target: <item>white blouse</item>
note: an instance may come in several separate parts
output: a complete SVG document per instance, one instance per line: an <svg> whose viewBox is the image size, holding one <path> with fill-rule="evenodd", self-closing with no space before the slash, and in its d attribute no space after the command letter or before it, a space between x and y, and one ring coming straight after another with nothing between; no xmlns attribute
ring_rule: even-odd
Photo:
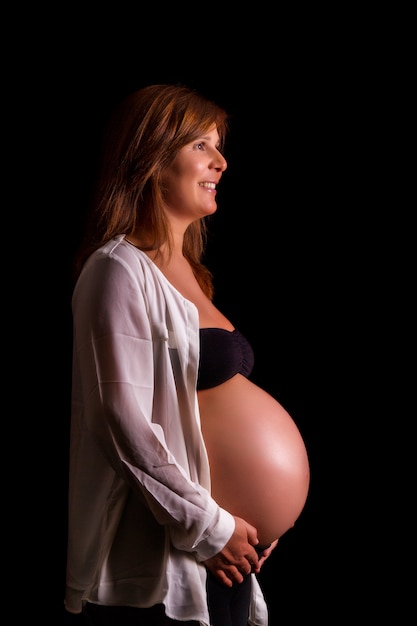
<svg viewBox="0 0 417 626"><path fill-rule="evenodd" d="M201 431L196 389L199 353L199 323L197 308L174 288L147 255L119 236L96 251L88 260L75 286L73 297L74 334L69 485L69 504L66 609L79 614L85 601L102 604L147 607L163 602L169 617L180 620L195 620L209 626L206 593L206 571L201 562L219 552L234 532L233 516L217 505L210 494L209 464ZM266 603L256 577L252 575L251 625L267 626Z"/></svg>

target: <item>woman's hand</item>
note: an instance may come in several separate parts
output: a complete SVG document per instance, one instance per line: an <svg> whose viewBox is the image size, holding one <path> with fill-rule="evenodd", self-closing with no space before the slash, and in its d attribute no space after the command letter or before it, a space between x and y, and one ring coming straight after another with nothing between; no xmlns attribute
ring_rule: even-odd
<svg viewBox="0 0 417 626"><path fill-rule="evenodd" d="M258 562L254 565L252 569L253 573L257 574L260 572L261 568L274 549L275 549L278 543L278 539L274 541L260 553ZM259 552L259 546L258 548L258 554Z"/></svg>
<svg viewBox="0 0 417 626"><path fill-rule="evenodd" d="M217 579L228 587L232 587L234 583L241 583L246 575L247 575L259 565L258 554L254 547L259 543L256 528L249 524L239 517L234 516L235 522L235 531L220 553L204 561L204 564Z"/></svg>

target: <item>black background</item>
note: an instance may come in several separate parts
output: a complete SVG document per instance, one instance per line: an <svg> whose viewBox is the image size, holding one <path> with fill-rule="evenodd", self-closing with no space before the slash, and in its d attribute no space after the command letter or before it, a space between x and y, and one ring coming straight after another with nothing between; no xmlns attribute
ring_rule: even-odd
<svg viewBox="0 0 417 626"><path fill-rule="evenodd" d="M378 203L372 202L375 192L374 158L382 142L379 132L386 65L383 48L368 43L366 28L336 19L329 29L317 14L275 18L268 14L245 15L244 27L209 19L181 29L164 12L163 20L125 15L100 15L88 20L81 14L55 16L51 31L33 35L19 79L22 96L10 103L23 111L24 160L32 163L27 231L36 237L36 251L24 268L36 292L27 308L35 312L38 357L32 372L41 419L32 427L37 439L33 512L39 524L29 540L34 561L48 572L30 584L35 596L44 598L39 610L57 623L70 620L62 611L65 575L67 468L71 363L70 267L81 230L103 123L116 101L132 90L149 83L178 82L195 87L224 106L231 115L231 132L225 150L229 165L218 192L218 210L211 220L207 262L215 275L216 303L253 344L256 359L252 379L276 397L292 415L304 438L311 462L311 487L306 506L294 528L283 537L259 577L271 612L271 626L285 626L315 622L332 625L383 612L384 599L371 583L385 567L385 550L381 556L376 512L386 504L375 479L377 461L367 455L380 419L370 371L378 344L374 305L379 296L386 260L379 256L381 240L375 241L375 228L384 226ZM38 361L47 361L47 376L40 375Z"/></svg>

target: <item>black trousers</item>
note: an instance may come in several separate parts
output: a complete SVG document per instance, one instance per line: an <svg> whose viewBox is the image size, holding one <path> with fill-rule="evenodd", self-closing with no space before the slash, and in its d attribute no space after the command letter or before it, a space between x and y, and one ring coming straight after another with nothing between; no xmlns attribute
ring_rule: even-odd
<svg viewBox="0 0 417 626"><path fill-rule="evenodd" d="M227 587L216 579L210 572L207 572L207 592L209 612L212 626L247 626L248 622L251 593L251 575L245 576L242 583L234 583L231 588Z"/></svg>
<svg viewBox="0 0 417 626"><path fill-rule="evenodd" d="M209 612L212 626L247 626L248 622L251 596L251 575L246 575L241 584L235 583L231 588L227 587L221 583L207 570L207 592ZM254 547L259 557L268 546L266 545L259 545Z"/></svg>

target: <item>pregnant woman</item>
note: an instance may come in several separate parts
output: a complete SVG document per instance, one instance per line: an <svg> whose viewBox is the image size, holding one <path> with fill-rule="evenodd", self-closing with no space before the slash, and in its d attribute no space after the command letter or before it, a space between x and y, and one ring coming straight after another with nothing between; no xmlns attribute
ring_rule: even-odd
<svg viewBox="0 0 417 626"><path fill-rule="evenodd" d="M195 91L179 85L150 85L131 93L114 113L104 138L92 199L92 209L77 262L72 304L74 330L69 485L67 568L65 606L70 613L85 613L93 626L268 626L268 610L257 576L280 536L293 525L305 504L309 482L309 466L304 443L292 419L279 403L249 380L254 357L249 343L213 303L213 278L202 262L207 218L217 210L217 186L227 166L222 149L228 124L225 110Z"/></svg>

